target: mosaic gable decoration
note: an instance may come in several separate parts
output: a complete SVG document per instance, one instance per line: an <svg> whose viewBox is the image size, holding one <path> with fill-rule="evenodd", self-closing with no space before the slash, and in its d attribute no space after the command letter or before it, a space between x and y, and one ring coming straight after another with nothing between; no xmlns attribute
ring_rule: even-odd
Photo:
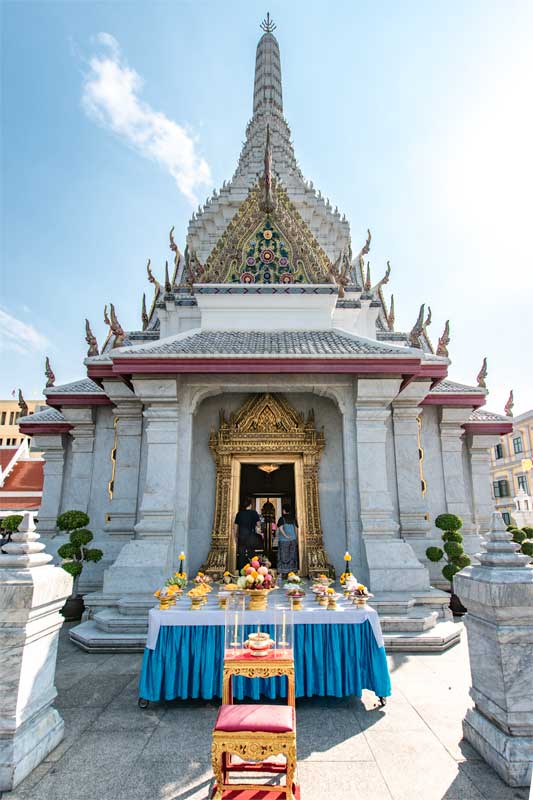
<svg viewBox="0 0 533 800"><path fill-rule="evenodd" d="M254 186L214 248L205 265L205 269L199 278L200 283L247 283L274 284L333 283L330 261L290 200L285 189L273 177L271 190L275 203L275 209L266 214L263 208L264 187L260 181Z"/></svg>

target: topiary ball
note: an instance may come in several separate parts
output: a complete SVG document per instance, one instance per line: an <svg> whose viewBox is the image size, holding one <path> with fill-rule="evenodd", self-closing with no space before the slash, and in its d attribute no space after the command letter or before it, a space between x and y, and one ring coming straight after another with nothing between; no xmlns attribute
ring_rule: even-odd
<svg viewBox="0 0 533 800"><path fill-rule="evenodd" d="M452 560L464 554L464 549L461 543L454 542L446 542L444 545L444 550L449 557Z"/></svg>
<svg viewBox="0 0 533 800"><path fill-rule="evenodd" d="M65 543L58 548L58 554L61 558L66 559L73 559L79 553L79 549L71 543Z"/></svg>
<svg viewBox="0 0 533 800"><path fill-rule="evenodd" d="M465 553L461 554L461 555L454 559L454 562L461 570L471 565L471 560L469 556Z"/></svg>
<svg viewBox="0 0 533 800"><path fill-rule="evenodd" d="M426 555L429 560L433 562L438 562L443 558L444 554L443 550L437 547L431 547L426 550Z"/></svg>
<svg viewBox="0 0 533 800"><path fill-rule="evenodd" d="M73 561L67 562L60 566L74 578L78 577L81 574L83 567L82 563L78 561Z"/></svg>
<svg viewBox="0 0 533 800"><path fill-rule="evenodd" d="M512 539L515 543L520 544L526 540L527 538L526 534L523 530L517 529L516 529L510 533L512 533Z"/></svg>
<svg viewBox="0 0 533 800"><path fill-rule="evenodd" d="M442 570L442 574L446 580L447 580L451 583L455 574L460 571L460 567L454 564L447 564Z"/></svg>
<svg viewBox="0 0 533 800"><path fill-rule="evenodd" d="M100 561L103 556L103 551L97 548L87 549L85 552L85 556L86 560L92 562L96 562Z"/></svg>
<svg viewBox="0 0 533 800"><path fill-rule="evenodd" d="M447 531L455 531L459 530L462 526L462 522L461 518L453 514L442 514L436 517L435 523L436 527L442 530Z"/></svg>
<svg viewBox="0 0 533 800"><path fill-rule="evenodd" d="M521 548L521 552L524 554L529 556L529 557L533 558L533 541L526 541L522 544Z"/></svg>
<svg viewBox="0 0 533 800"><path fill-rule="evenodd" d="M64 530L69 531L85 527L90 521L89 516L84 512L77 510L70 510L61 514L57 517L56 524L59 530Z"/></svg>
<svg viewBox="0 0 533 800"><path fill-rule="evenodd" d="M533 539L533 527L528 526L524 526L522 529L528 539Z"/></svg>
<svg viewBox="0 0 533 800"><path fill-rule="evenodd" d="M23 519L23 515L11 515L4 518L1 523L1 527L5 530L12 533L16 532Z"/></svg>
<svg viewBox="0 0 533 800"><path fill-rule="evenodd" d="M81 529L79 530L75 530L70 533L70 539L71 543L77 547L84 546L93 540L93 536L92 532L86 529Z"/></svg>
<svg viewBox="0 0 533 800"><path fill-rule="evenodd" d="M462 543L463 537L460 532L454 531L447 531L442 534L442 538L444 542L455 542Z"/></svg>

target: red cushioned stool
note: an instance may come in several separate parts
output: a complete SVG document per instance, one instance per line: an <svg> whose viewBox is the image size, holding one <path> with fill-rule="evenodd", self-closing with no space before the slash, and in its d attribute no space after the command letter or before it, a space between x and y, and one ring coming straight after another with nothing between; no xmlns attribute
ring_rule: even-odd
<svg viewBox="0 0 533 800"><path fill-rule="evenodd" d="M222 800L224 792L251 791L268 791L272 789L285 795L286 800L294 800L294 781L296 765L296 737L295 710L291 705L283 706L262 704L252 705L235 705L223 704L219 710L213 733L212 756L213 771L217 782L215 800ZM243 784L229 783L229 772L244 770L286 774L286 785L273 787L263 784ZM286 762L265 762L266 759L278 755L284 756ZM238 756L245 762L235 764L231 759L232 754Z"/></svg>

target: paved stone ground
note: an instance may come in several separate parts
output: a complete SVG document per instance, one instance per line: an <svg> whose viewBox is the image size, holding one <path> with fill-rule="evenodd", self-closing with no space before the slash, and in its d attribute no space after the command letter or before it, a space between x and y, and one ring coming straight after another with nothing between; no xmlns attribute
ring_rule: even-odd
<svg viewBox="0 0 533 800"><path fill-rule="evenodd" d="M394 692L385 709L377 708L375 695L367 691L361 700L311 699L297 702L299 769L302 800L345 800L358 797L377 800L528 800L529 790L508 788L467 743L461 741L461 721L470 702L468 695L469 671L466 642L441 655L390 655L389 660ZM59 747L13 792L3 794L3 800L199 800L206 800L211 790L210 738L218 704L209 702L175 702L141 711L137 706L137 685L141 655L88 655L71 644L63 628L57 672L58 708L65 719L66 735Z"/></svg>

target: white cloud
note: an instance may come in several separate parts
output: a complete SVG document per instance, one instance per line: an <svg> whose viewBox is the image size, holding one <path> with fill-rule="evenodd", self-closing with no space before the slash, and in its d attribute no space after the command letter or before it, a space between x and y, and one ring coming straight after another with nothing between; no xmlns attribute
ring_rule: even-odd
<svg viewBox="0 0 533 800"><path fill-rule="evenodd" d="M140 99L143 83L141 76L123 60L117 39L105 32L97 34L96 41L103 48L103 52L92 57L89 62L89 70L85 77L83 88L82 105L88 116L126 141L145 157L155 161L173 176L181 192L193 203L197 202L195 191L202 186L209 186L211 181L209 164L197 153L195 140L185 128L171 120L164 113L155 111L151 106Z"/></svg>
<svg viewBox="0 0 533 800"><path fill-rule="evenodd" d="M49 345L49 341L44 335L40 333L30 324L25 323L19 320L2 309L0 309L0 350L7 352L9 351L24 354L28 354L34 352L41 352Z"/></svg>

